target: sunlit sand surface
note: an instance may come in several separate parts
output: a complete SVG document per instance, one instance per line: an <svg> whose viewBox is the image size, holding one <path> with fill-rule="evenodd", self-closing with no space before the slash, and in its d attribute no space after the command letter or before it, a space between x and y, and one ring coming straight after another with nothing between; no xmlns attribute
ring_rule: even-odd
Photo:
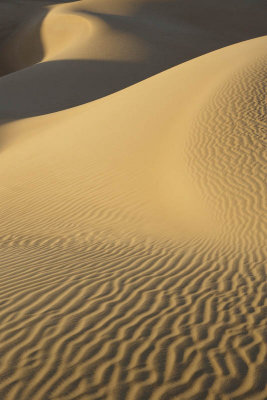
<svg viewBox="0 0 267 400"><path fill-rule="evenodd" d="M11 2L0 0L0 191L1 195L0 256L0 400L265 400L267 396L266 254L264 244L266 236L266 129L265 100L267 41L263 31L264 21L263 8L248 2L190 1L81 1L58 4L39 1Z"/></svg>

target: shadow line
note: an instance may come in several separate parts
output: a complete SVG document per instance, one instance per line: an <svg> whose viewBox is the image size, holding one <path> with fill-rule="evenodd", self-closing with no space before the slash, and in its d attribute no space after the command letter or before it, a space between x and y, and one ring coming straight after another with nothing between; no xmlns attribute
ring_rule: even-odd
<svg viewBox="0 0 267 400"><path fill-rule="evenodd" d="M222 4L221 0L201 0L201 8L198 0L167 0L163 1L139 4L132 16L125 16L85 10L83 4L78 2L73 11L87 14L98 17L104 21L112 32L117 31L122 44L129 54L134 50L127 41L127 34L133 35L142 45L145 50L145 56L139 57L142 61L134 62L98 60L89 59L51 61L38 64L34 63L42 58L43 50L40 35L41 18L37 27L33 41L36 49L34 59L20 70L1 77L0 82L0 121L5 121L36 116L59 111L95 100L118 91L183 62L222 47L263 35L265 30L265 19L262 12L263 1L259 0L257 8L252 0L226 0ZM108 34L101 43L104 58L105 52L109 45ZM54 2L39 2L42 5ZM109 9L112 13L112 4ZM11 67L8 72L13 72Z"/></svg>

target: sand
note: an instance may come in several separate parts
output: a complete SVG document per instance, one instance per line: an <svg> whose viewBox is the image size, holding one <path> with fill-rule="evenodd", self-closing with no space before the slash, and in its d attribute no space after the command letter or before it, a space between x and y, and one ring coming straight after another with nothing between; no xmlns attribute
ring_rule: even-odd
<svg viewBox="0 0 267 400"><path fill-rule="evenodd" d="M267 396L267 360L266 255L264 243L266 236L266 191L265 187L266 145L265 88L267 49L267 38L264 34L263 3L228 1L104 1L86 0L59 4L42 1L0 1L0 190L1 196L0 223L0 400L265 400Z"/></svg>

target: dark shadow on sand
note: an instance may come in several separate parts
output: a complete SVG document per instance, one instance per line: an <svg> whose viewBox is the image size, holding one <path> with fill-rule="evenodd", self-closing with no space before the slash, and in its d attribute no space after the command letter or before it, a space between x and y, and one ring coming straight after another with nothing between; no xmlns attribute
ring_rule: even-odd
<svg viewBox="0 0 267 400"><path fill-rule="evenodd" d="M139 62L95 60L72 60L52 61L28 66L16 72L9 70L7 75L0 77L0 121L5 121L36 116L59 111L95 100L118 91L178 64L220 48L241 41L264 35L265 29L264 4L262 0L256 2L251 0L227 0L223 2L218 0L202 0L200 8L198 0L167 0L163 2L150 2L140 5L132 16L126 16L89 12L80 7L79 11L100 18L108 25L122 35L122 41L125 34L135 35L147 52L145 60ZM36 47L37 61L42 57L42 45L40 37L36 35ZM53 2L40 1L39 5Z"/></svg>
<svg viewBox="0 0 267 400"><path fill-rule="evenodd" d="M1 117L6 120L31 117L63 110L72 107L98 99L120 90L139 81L148 77L152 73L150 65L125 62L101 61L92 60L88 61L84 60L65 60L63 61L54 61L37 64L15 73L9 74L0 79L0 103ZM154 73L158 72L155 67Z"/></svg>

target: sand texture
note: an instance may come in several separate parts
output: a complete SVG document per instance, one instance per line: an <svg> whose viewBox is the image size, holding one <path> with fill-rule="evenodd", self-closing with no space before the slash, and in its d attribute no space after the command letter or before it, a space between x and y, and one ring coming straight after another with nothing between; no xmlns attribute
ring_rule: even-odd
<svg viewBox="0 0 267 400"><path fill-rule="evenodd" d="M19 1L0 0L0 376L0 400L267 400L267 323L266 214L266 80L267 38L264 34L264 2L203 0L113 0L86 0L73 2Z"/></svg>

